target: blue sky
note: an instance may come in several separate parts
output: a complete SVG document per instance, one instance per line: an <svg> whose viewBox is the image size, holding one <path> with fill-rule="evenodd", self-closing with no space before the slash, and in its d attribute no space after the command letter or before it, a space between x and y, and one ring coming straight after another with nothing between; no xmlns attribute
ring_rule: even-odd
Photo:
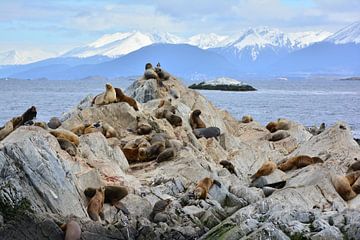
<svg viewBox="0 0 360 240"><path fill-rule="evenodd" d="M137 1L125 0L121 1L109 0L78 0L74 1L66 0L0 0L0 52L13 49L22 50L40 49L53 52L61 52L93 41L104 34L122 31L138 30L145 31L166 31L182 36L189 36L193 34L214 32L220 34L233 34L249 27L263 26L276 27L288 32L292 31L315 30L325 30L333 32L353 22L360 20L360 0L225 0L219 1L201 0L183 1L163 0L143 0Z"/></svg>

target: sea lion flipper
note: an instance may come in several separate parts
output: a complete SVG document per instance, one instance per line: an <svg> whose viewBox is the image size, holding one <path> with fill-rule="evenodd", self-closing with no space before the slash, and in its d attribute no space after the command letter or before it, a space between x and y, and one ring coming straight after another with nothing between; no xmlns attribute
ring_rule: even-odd
<svg viewBox="0 0 360 240"><path fill-rule="evenodd" d="M114 204L114 205L117 209L122 211L125 215L129 215L130 213L129 211L121 201L119 201Z"/></svg>

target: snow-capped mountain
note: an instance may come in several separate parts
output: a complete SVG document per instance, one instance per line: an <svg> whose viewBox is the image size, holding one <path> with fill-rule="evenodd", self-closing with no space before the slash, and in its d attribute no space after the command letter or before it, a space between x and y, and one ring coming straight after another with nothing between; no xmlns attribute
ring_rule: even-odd
<svg viewBox="0 0 360 240"><path fill-rule="evenodd" d="M317 31L319 32L311 31L307 31L305 32L298 32L288 33L288 36L291 42L293 48L298 49L304 48L314 43L323 41L323 40L332 35L332 33L325 31Z"/></svg>
<svg viewBox="0 0 360 240"><path fill-rule="evenodd" d="M13 65L26 64L42 60L48 58L54 54L49 53L38 50L30 51L19 51L12 50L0 53L0 65Z"/></svg>
<svg viewBox="0 0 360 240"><path fill-rule="evenodd" d="M187 43L198 47L204 49L227 46L231 40L229 36L223 35L219 35L212 33L208 34L198 34L193 36L188 39Z"/></svg>
<svg viewBox="0 0 360 240"><path fill-rule="evenodd" d="M334 34L328 37L325 41L330 42L337 44L341 44L354 43L359 44L360 42L360 21L358 21L340 30Z"/></svg>
<svg viewBox="0 0 360 240"><path fill-rule="evenodd" d="M97 55L101 55L111 57L118 57L129 53L137 50L143 47L156 43L170 43L174 44L184 42L181 38L171 34L167 33L144 33L137 31L132 31L134 32L117 33L105 35L96 41L85 46L76 48L68 52L63 55L65 57L81 57L81 58L94 56Z"/></svg>

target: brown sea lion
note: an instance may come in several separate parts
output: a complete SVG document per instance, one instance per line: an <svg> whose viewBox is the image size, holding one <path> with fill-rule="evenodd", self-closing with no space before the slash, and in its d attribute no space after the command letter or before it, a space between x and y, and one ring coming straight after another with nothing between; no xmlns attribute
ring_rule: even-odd
<svg viewBox="0 0 360 240"><path fill-rule="evenodd" d="M62 225L61 228L65 233L65 236L64 240L80 240L81 236L81 228L79 224L76 221L72 220L67 223Z"/></svg>
<svg viewBox="0 0 360 240"><path fill-rule="evenodd" d="M251 176L251 179L255 180L261 176L265 176L271 174L277 167L276 163L271 160L268 160L261 166L255 174Z"/></svg>
<svg viewBox="0 0 360 240"><path fill-rule="evenodd" d="M102 187L98 189L97 188L95 194L90 200L88 204L87 211L90 218L94 221L99 221L99 216L102 217L103 217L103 206L105 198L105 189L106 188Z"/></svg>
<svg viewBox="0 0 360 240"><path fill-rule="evenodd" d="M304 167L312 164L319 163L323 163L323 160L318 157L312 157L305 155L300 155L291 158L282 163L278 165L278 168L283 171L287 171L295 168L295 169Z"/></svg>
<svg viewBox="0 0 360 240"><path fill-rule="evenodd" d="M289 130L290 128L290 124L287 120L283 119L278 119L276 122L272 121L274 122L269 122L266 126L267 129L272 133L276 132L278 130Z"/></svg>
<svg viewBox="0 0 360 240"><path fill-rule="evenodd" d="M136 130L137 134L142 135L150 134L152 130L152 127L148 124L141 121L139 116L137 116L136 119L137 123Z"/></svg>
<svg viewBox="0 0 360 240"><path fill-rule="evenodd" d="M210 189L213 185L214 184L219 185L217 186L221 187L221 184L216 180L211 179L213 178L206 177L202 179L197 183L197 184L195 188L194 193L196 199L203 199L205 200Z"/></svg>
<svg viewBox="0 0 360 240"><path fill-rule="evenodd" d="M356 181L352 184L352 188L355 193L359 194L360 192L360 177L358 177Z"/></svg>
<svg viewBox="0 0 360 240"><path fill-rule="evenodd" d="M167 206L171 203L171 199L168 199L164 200L160 200L155 203L151 213L150 214L150 220L153 221L156 214L161 213L159 212L164 212Z"/></svg>
<svg viewBox="0 0 360 240"><path fill-rule="evenodd" d="M168 110L164 110L163 115L164 113L164 116L167 120L173 127L182 126L182 118L176 115Z"/></svg>
<svg viewBox="0 0 360 240"><path fill-rule="evenodd" d="M109 83L107 83L106 86L106 90L105 92L98 95L94 98L93 103L96 105L103 105L113 103L117 101L116 94L116 92L112 85Z"/></svg>
<svg viewBox="0 0 360 240"><path fill-rule="evenodd" d="M347 178L347 179L350 185L353 185L357 180L360 176L360 171L356 171L352 172L344 176Z"/></svg>
<svg viewBox="0 0 360 240"><path fill-rule="evenodd" d="M335 189L342 198L346 201L353 199L357 195L353 190L349 183L348 179L344 176L335 175L331 177L332 183Z"/></svg>
<svg viewBox="0 0 360 240"><path fill-rule="evenodd" d="M200 117L201 111L198 109L195 110L191 113L189 121L190 121L190 126L191 124L192 129L202 128L206 128L206 124L202 121Z"/></svg>
<svg viewBox="0 0 360 240"><path fill-rule="evenodd" d="M75 145L71 142L66 139L61 138L57 138L59 144L61 148L62 149L66 151L69 155L74 156L77 154L77 149Z"/></svg>
<svg viewBox="0 0 360 240"><path fill-rule="evenodd" d="M242 117L242 123L249 123L253 121L253 119L251 115L246 115Z"/></svg>
<svg viewBox="0 0 360 240"><path fill-rule="evenodd" d="M44 122L34 122L34 126L40 127L46 130L48 129L48 127L46 123Z"/></svg>
<svg viewBox="0 0 360 240"><path fill-rule="evenodd" d="M220 165L221 165L225 168L232 174L236 175L237 177L237 173L236 173L234 165L230 162L226 160L222 160L221 162L220 160Z"/></svg>
<svg viewBox="0 0 360 240"><path fill-rule="evenodd" d="M137 104L137 102L132 98L128 96L126 96L120 88L115 88L116 96L117 102L125 102L127 103L134 108L135 111L138 111L139 110Z"/></svg>
<svg viewBox="0 0 360 240"><path fill-rule="evenodd" d="M111 125L105 122L100 122L100 125L103 131L103 135L107 138L115 137L117 136L116 131Z"/></svg>
<svg viewBox="0 0 360 240"><path fill-rule="evenodd" d="M13 122L11 120L7 122L6 122L4 126L0 129L0 141L4 139L7 136L14 130L13 126Z"/></svg>
<svg viewBox="0 0 360 240"><path fill-rule="evenodd" d="M105 194L104 203L109 203L117 208L121 210L125 210L123 208L124 206L118 203L119 201L128 195L128 191L126 187L120 186L115 186L109 185L111 186L105 186ZM92 198L96 193L96 188L86 188L84 191L85 196L88 198Z"/></svg>
<svg viewBox="0 0 360 240"><path fill-rule="evenodd" d="M70 131L63 129L57 129L55 130L51 130L50 133L58 139L60 138L65 139L69 141L77 146L79 145L79 137L77 135Z"/></svg>

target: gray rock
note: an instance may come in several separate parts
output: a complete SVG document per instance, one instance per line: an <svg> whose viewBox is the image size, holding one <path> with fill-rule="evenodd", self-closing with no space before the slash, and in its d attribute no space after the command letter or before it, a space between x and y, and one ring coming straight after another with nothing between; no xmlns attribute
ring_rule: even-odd
<svg viewBox="0 0 360 240"><path fill-rule="evenodd" d="M205 212L206 211L201 208L191 205L192 206L186 206L183 208L183 212L186 214L195 216L199 218L201 218L201 217Z"/></svg>
<svg viewBox="0 0 360 240"><path fill-rule="evenodd" d="M338 229L335 227L331 226L327 228L312 236L311 239L314 240L329 240L327 239L339 240L343 239L343 236L339 229ZM360 236L359 234L358 236Z"/></svg>
<svg viewBox="0 0 360 240"><path fill-rule="evenodd" d="M276 169L272 173L266 176L262 176L255 180L251 185L252 187L256 187L261 188L265 186L266 185L272 184L284 181L286 181L287 177L285 173L283 171Z"/></svg>
<svg viewBox="0 0 360 240"><path fill-rule="evenodd" d="M62 123L61 123L60 119L56 117L52 117L47 124L49 128L54 129L56 129L61 126Z"/></svg>

